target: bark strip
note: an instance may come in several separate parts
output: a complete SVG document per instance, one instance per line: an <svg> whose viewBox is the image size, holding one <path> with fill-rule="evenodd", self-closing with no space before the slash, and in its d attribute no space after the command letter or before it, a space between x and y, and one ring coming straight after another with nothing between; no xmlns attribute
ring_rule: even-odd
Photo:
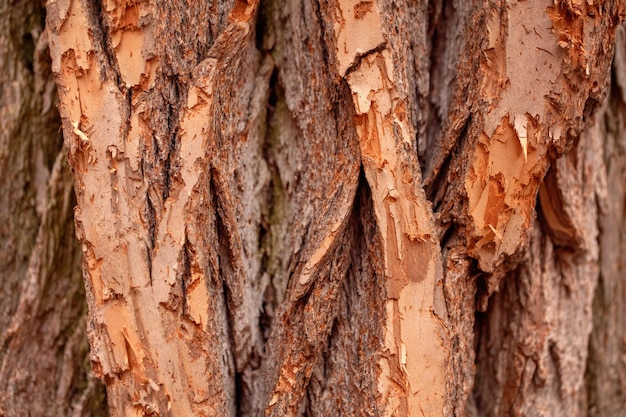
<svg viewBox="0 0 626 417"><path fill-rule="evenodd" d="M442 414L447 395L444 379L448 348L445 326L446 312L439 294L435 290L442 276L441 260L429 205L422 190L414 140L415 135L408 110L411 106L396 85L396 71L381 25L381 16L376 3L345 1L336 5L334 26L337 42L338 71L346 80L352 92L355 109L355 123L360 142L363 167L372 195L374 210L382 239L387 298L386 308L385 343L380 362L379 389L380 393L379 408L387 410L382 414L409 416L424 412ZM417 306L415 300L422 300Z"/></svg>

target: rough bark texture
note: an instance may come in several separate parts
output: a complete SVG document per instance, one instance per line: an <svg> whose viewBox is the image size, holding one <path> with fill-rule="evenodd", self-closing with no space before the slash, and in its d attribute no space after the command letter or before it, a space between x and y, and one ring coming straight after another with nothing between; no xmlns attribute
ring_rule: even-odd
<svg viewBox="0 0 626 417"><path fill-rule="evenodd" d="M618 84L626 69L621 59L626 48L621 27L610 95L594 119L591 114L600 99L596 96L588 98L580 121L588 126L573 141L564 155L553 161L539 189L537 210L538 216L533 225L529 244L518 266L503 278L500 292L493 295L485 313L477 315L477 374L474 389L475 406L479 415L587 415L591 416L622 415L626 407L624 388L625 354L623 316L625 234L624 229L624 133L623 94Z"/></svg>
<svg viewBox="0 0 626 417"><path fill-rule="evenodd" d="M0 182L0 330L0 416L107 416L104 388L91 374L88 364L88 347L85 328L86 302L81 275L79 247L74 237L73 218L74 197L72 180L65 156L56 105L56 88L51 70L47 36L44 27L44 4L32 1L2 1L0 5L0 81L0 171L2 175Z"/></svg>
<svg viewBox="0 0 626 417"><path fill-rule="evenodd" d="M590 416L618 415L626 409L626 283L626 203L626 36L623 25L617 32L617 43L610 94L602 109L596 117L596 122L584 138L592 142L595 154L589 158L597 163L594 167L598 182L594 186L597 195L598 233L597 243L599 261L596 287L592 307L592 327L585 378L586 399L585 404ZM599 162L594 158L603 158Z"/></svg>
<svg viewBox="0 0 626 417"><path fill-rule="evenodd" d="M59 90L61 115L77 197L76 230L82 249L87 293L92 366L107 385L111 415L419 416L424 415L604 415L624 410L623 274L625 181L623 75L610 78L616 28L623 17L623 2L338 0L189 2L50 0L47 6L52 62ZM594 123L594 116L609 89L612 93ZM623 43L614 70L623 72Z"/></svg>

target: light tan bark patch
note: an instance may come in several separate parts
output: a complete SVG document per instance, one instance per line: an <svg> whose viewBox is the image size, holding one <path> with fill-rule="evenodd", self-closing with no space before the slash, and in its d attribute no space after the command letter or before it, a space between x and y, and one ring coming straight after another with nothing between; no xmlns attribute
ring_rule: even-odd
<svg viewBox="0 0 626 417"><path fill-rule="evenodd" d="M406 98L401 97L396 86L393 58L385 46L377 4L367 5L353 1L341 1L336 15L335 30L337 36L338 72L345 75L352 92L356 115L355 122L360 141L365 175L371 190L376 220L382 235L387 295L385 338L385 352L381 358L378 386L381 397L379 404L385 415L416 416L425 411L441 414L446 400L444 375L447 355L445 350L446 342L441 320L434 314L435 283L440 279L441 267L427 202L421 188L415 159L406 150L414 148L414 132L406 113Z"/></svg>

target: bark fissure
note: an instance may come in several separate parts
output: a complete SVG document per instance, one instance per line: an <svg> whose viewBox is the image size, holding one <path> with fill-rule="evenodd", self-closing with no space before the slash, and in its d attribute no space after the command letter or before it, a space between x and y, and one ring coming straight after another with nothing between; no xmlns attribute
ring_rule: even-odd
<svg viewBox="0 0 626 417"><path fill-rule="evenodd" d="M101 71L103 70L102 76L112 78L116 85L123 85L116 54L111 44L110 33L110 29L108 25L108 16L103 10L103 0L89 0L90 6L86 13L88 17L90 30L93 32L93 36L96 41L95 43L101 52L104 59Z"/></svg>
<svg viewBox="0 0 626 417"><path fill-rule="evenodd" d="M266 187L266 198L262 210L259 235L259 243L262 255L261 266L262 273L267 275L268 280L267 297L264 302L266 315L266 332L270 332L273 312L283 300L287 282L286 275L288 266L280 254L282 252L281 241L286 232L280 221L286 214L286 191L281 176L280 168L274 155L279 152L280 142L278 131L284 123L283 117L290 119L285 101L283 88L279 83L279 72L275 67L269 80L267 109L262 147L264 157L270 177Z"/></svg>
<svg viewBox="0 0 626 417"><path fill-rule="evenodd" d="M376 347L383 343L384 301L383 297L385 282L381 260L376 254L380 252L382 247L373 212L371 195L363 170L361 172L347 236L352 236L349 263L342 280L337 313L327 340L327 349L319 358L308 385L307 390L306 416L322 416L331 414L360 416L373 415L381 415L384 408L377 400L377 385L379 376L378 363L381 355ZM372 321L378 324L375 331L365 331Z"/></svg>
<svg viewBox="0 0 626 417"><path fill-rule="evenodd" d="M152 198L149 190L145 198L146 204L145 208L145 213L148 231L148 256L152 259L152 251L154 250L156 243L157 224L156 223L156 211L154 206L152 203Z"/></svg>
<svg viewBox="0 0 626 417"><path fill-rule="evenodd" d="M429 20L429 45L430 51L428 63L429 84L428 88L429 96L427 127L422 140L417 142L425 189L430 190L438 188L431 186L439 177L446 175L442 171L445 162L466 131L471 115L472 102L468 100L477 80L473 75L477 72L477 63L470 61L468 52L480 49L480 36L464 36L460 34L473 31L473 27L485 24L471 14L476 2L438 1L431 7L435 17Z"/></svg>
<svg viewBox="0 0 626 417"><path fill-rule="evenodd" d="M182 269L180 273L180 284L182 304L181 309L181 315L188 317L192 317L189 311L188 300L188 290L187 288L191 279L191 261L190 257L191 245L188 239L185 237L185 242L182 249L181 253L182 261L180 262Z"/></svg>
<svg viewBox="0 0 626 417"><path fill-rule="evenodd" d="M449 171L453 168L453 161L461 155L460 149L463 149L465 143L468 139L472 118L470 114L464 121L455 142L456 147L451 147L444 155L440 166L433 171L433 176L428 180L428 184L425 187L425 191L430 200L433 204L433 211L440 213L444 216L452 211L449 206L443 206L445 199L445 195L448 188L450 186L448 177L454 174ZM440 219L440 223L446 223L446 219Z"/></svg>

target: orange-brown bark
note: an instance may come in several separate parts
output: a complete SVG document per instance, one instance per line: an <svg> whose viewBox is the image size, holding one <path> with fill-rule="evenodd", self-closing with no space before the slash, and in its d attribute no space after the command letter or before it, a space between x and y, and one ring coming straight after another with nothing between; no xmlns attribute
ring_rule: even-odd
<svg viewBox="0 0 626 417"><path fill-rule="evenodd" d="M55 105L57 96L54 77L50 70L50 58L44 22L45 11L43 1L14 1L0 3L0 163L0 310L0 415L8 417L27 416L106 416L106 402L103 385L94 377L88 366L88 346L85 324L86 306L80 264L80 251L74 235L73 222L73 184L60 131L60 122Z"/></svg>
<svg viewBox="0 0 626 417"><path fill-rule="evenodd" d="M440 292L436 291L442 276L442 269L432 212L422 189L414 142L415 132L409 117L407 99L398 88L393 60L382 30L380 13L376 4L372 2L343 1L337 4L334 26L337 39L338 71L346 80L351 89L355 110L355 124L360 143L363 168L372 194L372 202L382 242L385 273L386 302L385 345L381 356L378 386L380 393L380 408L386 410L385 415L417 415L425 410L441 415L447 394L445 388L445 369L449 344L446 329L446 312Z"/></svg>
<svg viewBox="0 0 626 417"><path fill-rule="evenodd" d="M244 1L205 3L55 0L48 3L48 26L63 123L77 193L76 226L82 247L90 314L91 363L107 385L113 415L375 415L396 416L528 413L535 409L559 410L570 395L582 398L593 294L598 278L598 228L585 221L583 213L596 218L593 187L584 173L599 170L602 162L589 156L599 146L582 134L608 88L615 27L623 16L623 2L488 2L351 1ZM580 328L572 329L565 318L580 304Z"/></svg>

